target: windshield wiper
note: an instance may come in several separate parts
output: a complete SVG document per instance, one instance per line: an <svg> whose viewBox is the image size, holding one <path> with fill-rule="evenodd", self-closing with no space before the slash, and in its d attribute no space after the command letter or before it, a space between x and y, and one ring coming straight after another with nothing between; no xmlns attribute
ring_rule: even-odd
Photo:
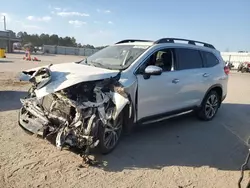
<svg viewBox="0 0 250 188"><path fill-rule="evenodd" d="M81 64L91 65L87 62L87 58L84 59L76 62L74 63Z"/></svg>
<svg viewBox="0 0 250 188"><path fill-rule="evenodd" d="M87 65L89 65L88 60L87 62L87 58L85 59L84 59L83 63Z"/></svg>

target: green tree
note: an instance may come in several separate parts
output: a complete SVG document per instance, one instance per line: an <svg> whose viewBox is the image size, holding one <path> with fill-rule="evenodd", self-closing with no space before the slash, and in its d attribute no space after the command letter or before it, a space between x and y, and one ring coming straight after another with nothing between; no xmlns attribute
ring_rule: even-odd
<svg viewBox="0 0 250 188"><path fill-rule="evenodd" d="M40 36L40 38L42 45L53 45L50 41L50 36L47 34L42 33Z"/></svg>
<svg viewBox="0 0 250 188"><path fill-rule="evenodd" d="M60 37L56 34L49 35L49 34L42 33L41 35L33 34L31 35L24 31L25 32L21 31L17 33L17 37L18 37L22 38L22 45L28 44L30 43L34 46L51 45L55 45L73 47L82 47L86 48L95 49L95 47L94 46L89 44L83 45L81 43L77 43L75 38L73 37L65 36L67 37ZM97 47L97 49L101 49L107 46L100 46L102 47ZM14 32L13 34L15 34Z"/></svg>
<svg viewBox="0 0 250 188"><path fill-rule="evenodd" d="M17 37L19 38L23 38L23 34L24 36L23 31L22 33L21 31L17 33Z"/></svg>
<svg viewBox="0 0 250 188"><path fill-rule="evenodd" d="M59 39L58 35L54 34L49 37L49 42L50 40L51 45L58 45L59 43Z"/></svg>

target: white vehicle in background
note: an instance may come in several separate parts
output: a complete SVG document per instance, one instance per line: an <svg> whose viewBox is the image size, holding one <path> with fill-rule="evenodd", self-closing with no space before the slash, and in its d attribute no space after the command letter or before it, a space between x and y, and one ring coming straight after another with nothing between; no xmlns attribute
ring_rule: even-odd
<svg viewBox="0 0 250 188"><path fill-rule="evenodd" d="M26 71L22 73L29 76L33 86L30 90L29 95L26 99L20 99L23 105L20 111L19 124L27 130L45 137L52 134L56 135L56 146L61 147L67 145L80 148L84 151L88 151L91 147L98 147L103 154L111 152L117 145L123 132L130 132L137 123L141 124L162 120L194 110L199 118L206 121L213 119L226 96L229 70L218 51L210 44L191 40L171 38L164 38L156 41L138 40L125 40L118 42L99 51L84 60L74 63L58 64ZM177 43L182 40L187 43Z"/></svg>

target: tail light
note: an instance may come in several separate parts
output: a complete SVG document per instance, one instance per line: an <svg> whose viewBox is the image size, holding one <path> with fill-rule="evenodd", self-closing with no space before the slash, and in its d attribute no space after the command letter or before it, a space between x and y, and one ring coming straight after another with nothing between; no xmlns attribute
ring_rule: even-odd
<svg viewBox="0 0 250 188"><path fill-rule="evenodd" d="M224 69L225 74L228 75L230 71L229 67L227 66L225 66Z"/></svg>
<svg viewBox="0 0 250 188"><path fill-rule="evenodd" d="M247 66L250 68L250 64L249 62Z"/></svg>

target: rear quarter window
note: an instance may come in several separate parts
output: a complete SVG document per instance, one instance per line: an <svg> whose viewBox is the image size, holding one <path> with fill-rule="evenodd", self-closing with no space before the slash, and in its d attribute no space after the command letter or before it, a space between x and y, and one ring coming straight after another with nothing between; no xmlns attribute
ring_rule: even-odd
<svg viewBox="0 0 250 188"><path fill-rule="evenodd" d="M219 65L219 60L217 58L213 53L209 52L204 52L204 51L202 52L205 64L205 67L213 67L217 65L218 63Z"/></svg>

